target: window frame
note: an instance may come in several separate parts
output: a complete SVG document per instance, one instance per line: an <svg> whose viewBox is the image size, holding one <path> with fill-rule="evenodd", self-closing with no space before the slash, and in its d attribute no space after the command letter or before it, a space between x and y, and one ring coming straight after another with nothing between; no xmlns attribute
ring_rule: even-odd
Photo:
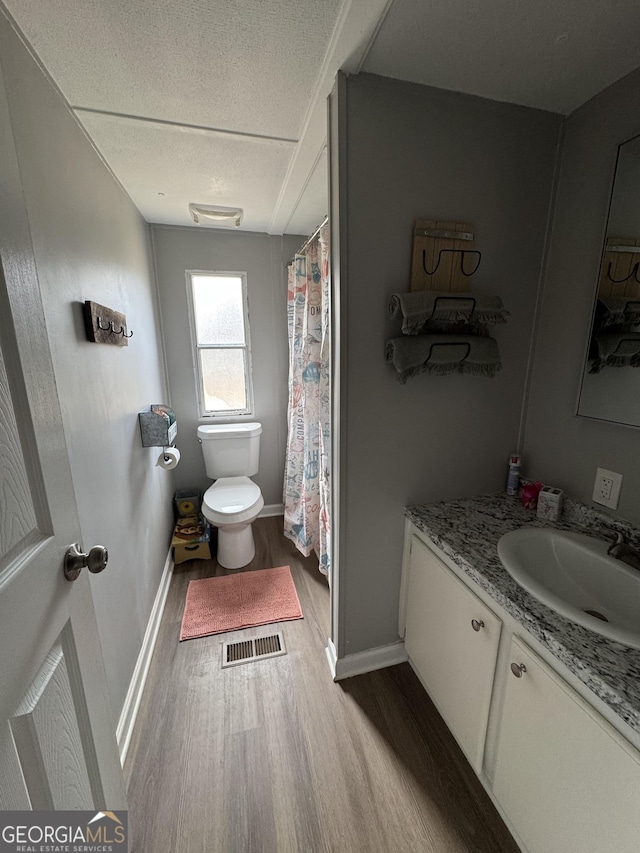
<svg viewBox="0 0 640 853"><path fill-rule="evenodd" d="M192 269L185 270L192 358L198 412L200 419L216 419L254 417L253 375L252 366L250 326L247 281L247 273L243 271L211 270ZM245 341L244 345L214 344L198 344L193 280L193 276L226 277L236 277L241 279L243 323ZM212 349L245 349L245 373L246 407L242 409L234 409L214 411L208 411L205 407L204 380L201 364L200 351Z"/></svg>

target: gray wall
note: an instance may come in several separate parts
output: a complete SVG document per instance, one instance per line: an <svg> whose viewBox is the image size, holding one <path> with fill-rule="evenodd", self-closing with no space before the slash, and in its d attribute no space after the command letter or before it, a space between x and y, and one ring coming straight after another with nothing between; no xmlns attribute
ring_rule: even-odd
<svg viewBox="0 0 640 853"><path fill-rule="evenodd" d="M640 433L637 429L576 417L575 411L597 278L618 145L640 131L640 70L637 70L595 97L568 118L538 336L524 442L526 469L541 480L565 489L571 495L586 502L590 502L597 466L623 473L624 477L618 514L636 523L640 522L640 467L637 462L640 445Z"/></svg>
<svg viewBox="0 0 640 853"><path fill-rule="evenodd" d="M148 229L135 208L103 164L63 102L4 19L0 15L0 51L30 225L68 447L84 545L105 544L111 553L107 571L91 580L112 705L117 720L130 681L168 551L172 520L170 475L156 467L153 453L141 447L136 413L149 403L161 401L166 395ZM126 349L86 342L80 304L87 298L124 312L135 335Z"/></svg>
<svg viewBox="0 0 640 853"><path fill-rule="evenodd" d="M282 495L286 433L288 362L286 264L303 242L303 236L272 237L264 234L166 226L152 226L152 230L172 407L176 412L179 424L177 444L181 452L181 462L175 470L177 488L196 487L203 491L212 483L205 474L203 457L196 433L199 423L224 421L199 418L187 305L186 270L243 271L247 273L247 281L255 408L253 419L262 423L260 470L253 479L260 486L266 505L282 504Z"/></svg>
<svg viewBox="0 0 640 853"><path fill-rule="evenodd" d="M508 453L516 447L534 310L544 249L561 120L557 115L364 74L346 80L346 115L339 133L347 148L340 164L340 198L346 192L346 227L340 223L348 263L340 284L347 301L346 325L341 334L341 347L346 349L346 406L341 425L346 434L346 453L341 469L343 537L339 547L342 627L338 651L340 656L393 642L397 639L397 611L402 549L404 504L446 499L503 489ZM473 280L473 291L499 294L511 313L509 325L495 329L504 367L495 380L459 375L444 377L422 375L401 386L384 358L384 340L399 333L399 325L387 319L387 301L392 292L408 290L413 221L427 216L475 223L476 245L482 252L482 263Z"/></svg>

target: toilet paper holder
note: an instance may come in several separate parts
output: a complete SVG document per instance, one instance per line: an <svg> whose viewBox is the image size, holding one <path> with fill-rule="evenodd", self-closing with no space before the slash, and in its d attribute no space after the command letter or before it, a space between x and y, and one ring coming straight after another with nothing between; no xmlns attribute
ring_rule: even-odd
<svg viewBox="0 0 640 853"><path fill-rule="evenodd" d="M154 404L138 414L142 443L143 447L169 447L173 445L176 439L178 429L175 413L170 407L164 404Z"/></svg>
<svg viewBox="0 0 640 853"><path fill-rule="evenodd" d="M179 450L174 446L169 447L165 447L159 456L156 465L166 470L172 470L179 464L181 455Z"/></svg>

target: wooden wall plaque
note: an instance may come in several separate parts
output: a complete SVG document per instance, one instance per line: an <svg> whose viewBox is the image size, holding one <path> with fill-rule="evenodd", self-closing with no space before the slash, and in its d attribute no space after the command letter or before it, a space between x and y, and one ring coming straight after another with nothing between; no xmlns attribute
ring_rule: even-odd
<svg viewBox="0 0 640 853"><path fill-rule="evenodd" d="M128 346L128 339L132 337L133 332L127 332L126 315L92 301L84 301L84 319L87 338L91 342L122 346Z"/></svg>
<svg viewBox="0 0 640 853"><path fill-rule="evenodd" d="M603 252L598 289L598 297L621 297L640 298L640 237L608 237ZM632 251L637 246L637 252Z"/></svg>
<svg viewBox="0 0 640 853"><path fill-rule="evenodd" d="M474 224L430 219L432 220L416 220L414 224L410 287L410 291L428 290L446 292L469 292L471 288L471 276L479 264L480 253L474 249Z"/></svg>

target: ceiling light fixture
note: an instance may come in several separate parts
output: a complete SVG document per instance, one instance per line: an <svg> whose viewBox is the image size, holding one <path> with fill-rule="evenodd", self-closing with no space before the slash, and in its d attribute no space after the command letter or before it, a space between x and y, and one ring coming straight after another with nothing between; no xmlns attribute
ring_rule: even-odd
<svg viewBox="0 0 640 853"><path fill-rule="evenodd" d="M235 226L239 226L242 220L243 212L242 208L232 208L217 206L205 205L189 203L189 212L195 223L199 224L201 217L221 223L231 224L232 220Z"/></svg>

